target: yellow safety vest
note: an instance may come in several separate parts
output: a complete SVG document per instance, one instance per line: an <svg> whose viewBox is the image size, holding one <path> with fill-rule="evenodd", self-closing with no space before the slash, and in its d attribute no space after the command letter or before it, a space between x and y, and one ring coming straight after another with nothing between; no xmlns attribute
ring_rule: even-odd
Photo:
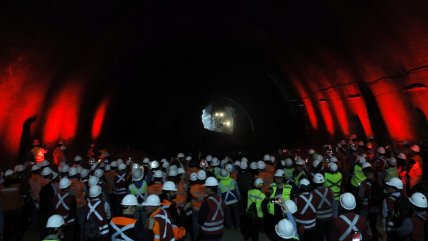
<svg viewBox="0 0 428 241"><path fill-rule="evenodd" d="M339 200L340 195L341 193L341 189L342 175L340 172L332 173L328 173L328 172L324 174L325 178L324 186L327 187L328 187L332 190L335 200Z"/></svg>
<svg viewBox="0 0 428 241"><path fill-rule="evenodd" d="M283 186L283 190L282 195L281 195L284 200L290 200L292 186L288 184L284 184ZM275 215L275 203L270 202L267 204L268 212L269 214L274 215ZM271 193L270 198L275 198L276 195L277 185L276 183L272 183L270 186L273 190L272 195Z"/></svg>
<svg viewBox="0 0 428 241"><path fill-rule="evenodd" d="M259 218L263 218L264 216L262 209L262 203L266 196L261 190L257 189L252 189L248 191L248 198L246 211L248 211L249 206L250 208L251 203L255 202L256 204L257 211L257 215Z"/></svg>
<svg viewBox="0 0 428 241"><path fill-rule="evenodd" d="M366 177L363 172L362 169L362 167L358 165L355 165L354 170L353 177L352 175L351 183L353 186L358 188L362 182L366 179Z"/></svg>

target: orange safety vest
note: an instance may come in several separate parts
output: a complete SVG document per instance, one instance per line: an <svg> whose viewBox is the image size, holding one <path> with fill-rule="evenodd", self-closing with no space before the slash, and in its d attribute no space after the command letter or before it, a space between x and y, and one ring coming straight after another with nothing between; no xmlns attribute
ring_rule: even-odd
<svg viewBox="0 0 428 241"><path fill-rule="evenodd" d="M147 196L154 194L156 195L160 195L162 192L162 185L163 187L162 183L153 183L149 185L147 189Z"/></svg>
<svg viewBox="0 0 428 241"><path fill-rule="evenodd" d="M190 187L190 193L192 197L192 207L193 209L198 211L203 202L206 195L205 190L205 186L202 184L195 184Z"/></svg>
<svg viewBox="0 0 428 241"><path fill-rule="evenodd" d="M134 229L135 225L137 221L136 219L120 216L118 217L113 217L110 223L110 225L114 231L114 232L111 237L112 240L134 240L130 236L129 238L130 233L129 229Z"/></svg>
<svg viewBox="0 0 428 241"><path fill-rule="evenodd" d="M184 227L180 227L178 226L174 223L172 223L172 226L174 237L177 240L181 240L185 237L186 233L186 229ZM162 209L167 210L173 203L170 201L165 199L161 201ZM171 219L172 222L175 220Z"/></svg>
<svg viewBox="0 0 428 241"><path fill-rule="evenodd" d="M164 210L159 207L158 209L153 212L153 213L149 216L155 220L153 228L154 240L155 241L173 241L175 240L172 226L171 218L167 211Z"/></svg>

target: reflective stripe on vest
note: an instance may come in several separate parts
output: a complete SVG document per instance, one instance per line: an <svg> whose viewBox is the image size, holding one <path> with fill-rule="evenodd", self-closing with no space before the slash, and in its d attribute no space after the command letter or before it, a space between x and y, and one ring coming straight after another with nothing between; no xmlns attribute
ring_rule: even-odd
<svg viewBox="0 0 428 241"><path fill-rule="evenodd" d="M140 198L144 200L144 195L143 195L146 191L146 187L143 182L140 188L137 188L135 184L133 182L129 187L130 193L137 197L137 199Z"/></svg>
<svg viewBox="0 0 428 241"><path fill-rule="evenodd" d="M317 218L328 218L332 217L332 215L331 202L327 199L328 189L329 188L325 188L325 190L323 194L317 189L314 190L314 191L321 199L321 200L317 208ZM326 203L328 207L326 210L320 210L324 203Z"/></svg>
<svg viewBox="0 0 428 241"><path fill-rule="evenodd" d="M103 221L103 218L96 209L97 207L101 202L101 200L97 201L94 206L93 204L92 206L91 202L88 202L88 205L89 211L87 215L87 220L89 220L91 214L95 214L95 216L99 219L97 220Z"/></svg>
<svg viewBox="0 0 428 241"><path fill-rule="evenodd" d="M304 215L306 212L308 208L312 208L310 209L315 213L316 213L316 209L315 208L311 202L313 198L313 196L311 193L308 200L306 197L307 196L301 195L298 197L302 198L305 202L306 203L304 207L300 212L300 215Z"/></svg>
<svg viewBox="0 0 428 241"><path fill-rule="evenodd" d="M344 215L340 215L339 218L341 218L344 222L348 224L348 227L346 231L340 236L338 240L341 241L345 240L348 235L353 231L355 232L359 232L359 231L356 226L357 223L359 219L359 215L355 215L354 220L353 218L352 222L345 216Z"/></svg>
<svg viewBox="0 0 428 241"><path fill-rule="evenodd" d="M60 196L62 195L58 193L57 195L58 199L58 201L56 205L56 209L58 209L60 205L64 207L68 212L70 209L65 203L64 201L67 196L69 196L69 193L66 193L64 196Z"/></svg>
<svg viewBox="0 0 428 241"><path fill-rule="evenodd" d="M224 220L224 213L222 209L221 202L221 198L220 196L220 201L217 200L213 197L211 196L207 198L211 200L215 203L216 207L216 211L215 211L213 216L212 216L211 220L204 222L203 226L202 224L201 226L201 230L210 232L214 231L218 231L223 229L224 228L223 224ZM217 215L220 215L220 220L217 220Z"/></svg>
<svg viewBox="0 0 428 241"><path fill-rule="evenodd" d="M133 241L133 239L129 238L124 232L130 229L134 228L135 224L136 223L129 224L121 228L120 228L112 221L111 220L110 224L116 232L112 235L112 241L117 241L122 240L129 241ZM117 238L119 236L119 234L121 239Z"/></svg>
<svg viewBox="0 0 428 241"><path fill-rule="evenodd" d="M361 184L366 178L362 170L362 167L358 165L355 165L354 170L353 176L352 176L351 180L351 184L355 187L359 187Z"/></svg>
<svg viewBox="0 0 428 241"><path fill-rule="evenodd" d="M159 214L159 213L154 216L155 220L156 218L160 218L164 220L164 230L162 240L164 240L167 236L168 232L167 234L167 226L169 223L172 227L172 223L171 221L168 217L166 211L163 209L161 209L161 210L163 214ZM172 238L174 239L172 239L168 241L173 241L176 239Z"/></svg>
<svg viewBox="0 0 428 241"><path fill-rule="evenodd" d="M229 179L223 180L219 183L219 187L221 192L224 197L225 203L226 205L233 204L238 202L238 198L236 192L234 183L230 177Z"/></svg>
<svg viewBox="0 0 428 241"><path fill-rule="evenodd" d="M297 184L299 184L300 178L304 176L305 174L305 173L303 170L299 172L294 179L294 182Z"/></svg>
<svg viewBox="0 0 428 241"><path fill-rule="evenodd" d="M121 175L117 174L116 177L118 178L116 182L116 183L125 182L125 177L126 173L124 173Z"/></svg>
<svg viewBox="0 0 428 241"><path fill-rule="evenodd" d="M325 181L324 186L329 187L332 191L335 198L335 200L339 200L339 199L341 192L341 187L342 177L341 173L338 172L333 174L329 173L325 173Z"/></svg>
<svg viewBox="0 0 428 241"><path fill-rule="evenodd" d="M253 189L249 191L248 190L248 195L247 206L246 211L248 211L249 206L250 208L251 203L255 202L256 203L257 215L259 218L263 218L264 215L261 206L262 206L262 202L266 197L264 193L257 189Z"/></svg>
<svg viewBox="0 0 428 241"><path fill-rule="evenodd" d="M288 179L293 179L293 176L294 168L286 168L284 169L285 177L288 181Z"/></svg>

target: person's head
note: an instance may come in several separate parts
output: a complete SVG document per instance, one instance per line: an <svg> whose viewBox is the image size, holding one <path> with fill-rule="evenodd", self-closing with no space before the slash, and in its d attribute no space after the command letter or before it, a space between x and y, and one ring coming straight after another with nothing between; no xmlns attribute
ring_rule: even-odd
<svg viewBox="0 0 428 241"><path fill-rule="evenodd" d="M67 177L65 177L61 179L59 183L59 187L61 192L68 192L70 188L71 184L70 178L69 180Z"/></svg>
<svg viewBox="0 0 428 241"><path fill-rule="evenodd" d="M167 199L168 200L172 200L176 197L177 193L177 189L175 183L171 181L168 181L163 184L162 189L163 197Z"/></svg>
<svg viewBox="0 0 428 241"><path fill-rule="evenodd" d="M310 184L309 180L308 180L305 178L304 178L300 180L299 187L303 192L307 192L311 190Z"/></svg>
<svg viewBox="0 0 428 241"><path fill-rule="evenodd" d="M342 193L344 194L340 195L339 201L342 209L343 210L346 212L350 212L354 210L356 206L356 201L354 195L348 192L346 193Z"/></svg>
<svg viewBox="0 0 428 241"><path fill-rule="evenodd" d="M125 195L121 202L121 205L123 209L123 214L129 214L133 215L136 212L138 204L138 201L135 195L131 194Z"/></svg>
<svg viewBox="0 0 428 241"><path fill-rule="evenodd" d="M303 159L299 158L295 161L295 168L297 172L299 172L303 170L305 165L305 161Z"/></svg>
<svg viewBox="0 0 428 241"><path fill-rule="evenodd" d="M156 195L149 195L146 200L146 201L142 203L142 206L144 206L147 213L149 215L159 208L161 204L160 203L160 198Z"/></svg>
<svg viewBox="0 0 428 241"><path fill-rule="evenodd" d="M284 171L281 169L279 169L275 171L274 175L274 179L275 183L279 184L283 184L284 178Z"/></svg>
<svg viewBox="0 0 428 241"><path fill-rule="evenodd" d="M336 173L338 171L338 167L336 163L332 162L331 161L328 165L328 171L331 173Z"/></svg>
<svg viewBox="0 0 428 241"><path fill-rule="evenodd" d="M206 193L209 194L213 194L217 193L218 181L216 178L212 177L208 177L205 181L205 185Z"/></svg>
<svg viewBox="0 0 428 241"><path fill-rule="evenodd" d="M386 181L386 190L388 193L400 191L403 189L403 185L402 180L396 177L392 177L387 183Z"/></svg>
<svg viewBox="0 0 428 241"><path fill-rule="evenodd" d="M374 170L371 164L367 162L366 162L362 164L362 170L365 176L370 179L374 178Z"/></svg>
<svg viewBox="0 0 428 241"><path fill-rule="evenodd" d="M419 192L415 192L409 199L410 202L413 206L415 211L418 212L422 211L427 210L428 206L428 204L427 199L425 195Z"/></svg>
<svg viewBox="0 0 428 241"><path fill-rule="evenodd" d="M62 229L65 223L64 220L62 216L57 214L53 214L55 215L50 216L47 222L46 227L47 231L49 235L58 235L59 238L62 239Z"/></svg>
<svg viewBox="0 0 428 241"><path fill-rule="evenodd" d="M313 178L313 182L317 187L322 186L323 186L325 181L324 177L321 173L318 173L314 174Z"/></svg>
<svg viewBox="0 0 428 241"><path fill-rule="evenodd" d="M293 224L288 220L284 218L285 219L280 220L275 226L275 231L279 238L281 238L281 240L289 240L294 239L292 238L296 236L296 231Z"/></svg>
<svg viewBox="0 0 428 241"><path fill-rule="evenodd" d="M263 187L264 183L264 181L260 178L256 178L258 179L255 179L254 183L254 187L258 189L261 189Z"/></svg>

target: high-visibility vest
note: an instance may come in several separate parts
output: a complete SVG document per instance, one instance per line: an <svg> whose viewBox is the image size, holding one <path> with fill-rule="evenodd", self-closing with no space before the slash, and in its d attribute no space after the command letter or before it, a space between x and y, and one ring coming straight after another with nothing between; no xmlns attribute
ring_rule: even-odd
<svg viewBox="0 0 428 241"><path fill-rule="evenodd" d="M295 202L298 209L298 210L299 211L294 214L296 223L303 226L306 229L311 229L315 227L316 225L316 209L314 205L314 198L313 194L308 192L304 192L295 198Z"/></svg>
<svg viewBox="0 0 428 241"><path fill-rule="evenodd" d="M236 182L229 176L225 178L223 178L221 179L219 184L218 187L227 206L228 205L233 204L238 202L238 194L236 189L235 188Z"/></svg>
<svg viewBox="0 0 428 241"><path fill-rule="evenodd" d="M190 187L190 193L192 197L192 208L195 210L199 210L200 206L201 206L204 199L206 195L205 190L205 186L202 184L195 184Z"/></svg>
<svg viewBox="0 0 428 241"><path fill-rule="evenodd" d="M387 182L392 178L394 177L398 177L398 172L396 167L392 167L385 169L384 173L385 171L384 181Z"/></svg>
<svg viewBox="0 0 428 241"><path fill-rule="evenodd" d="M332 173L327 172L324 174L325 178L324 186L327 187L328 187L332 190L335 200L339 200L339 199L341 192L342 175L340 172Z"/></svg>
<svg viewBox="0 0 428 241"><path fill-rule="evenodd" d="M113 228L114 232L111 237L111 241L121 241L123 240L128 241L132 241L134 240L125 233L125 232L129 230L134 228L137 221L136 219L125 217L120 216L118 217L113 217L109 225Z"/></svg>
<svg viewBox="0 0 428 241"><path fill-rule="evenodd" d="M362 167L358 165L355 165L354 170L354 172L351 180L351 184L355 187L359 187L362 182L366 179L366 177L363 172L362 169Z"/></svg>
<svg viewBox="0 0 428 241"><path fill-rule="evenodd" d="M249 207L250 207L251 203L255 202L256 204L257 211L257 215L259 218L263 218L264 216L262 209L262 203L263 201L266 197L266 195L258 189L252 189L248 191L247 207L246 210L247 212Z"/></svg>
<svg viewBox="0 0 428 241"><path fill-rule="evenodd" d="M284 168L285 179L288 180L293 180L294 168Z"/></svg>
<svg viewBox="0 0 428 241"><path fill-rule="evenodd" d="M300 180L301 179L303 178L306 177L306 172L305 174L304 170L300 171L297 175L296 174L294 178L294 182L297 186L298 184L299 186Z"/></svg>
<svg viewBox="0 0 428 241"><path fill-rule="evenodd" d="M173 235L176 240L180 240L184 238L186 233L186 229L184 227L178 226L177 225L174 221L173 217L171 217ZM175 208L177 207L172 204L174 203L166 199L163 199L161 203L161 208L167 211L168 211L169 208L173 208L177 209ZM169 213L171 213L170 211ZM174 206L171 206L172 205ZM178 210L177 211L178 213Z"/></svg>
<svg viewBox="0 0 428 241"><path fill-rule="evenodd" d="M283 184L283 190L281 196L284 200L290 200L291 196L292 186L288 184ZM274 215L275 215L275 203L270 202L267 204L268 212L269 214ZM274 198L277 196L276 192L277 188L277 184L276 183L272 183L269 187L273 189L272 195L271 193L270 198Z"/></svg>
<svg viewBox="0 0 428 241"><path fill-rule="evenodd" d="M154 239L154 241L175 241L174 234L172 226L172 222L169 214L163 209L159 208L153 212L150 216L150 218L154 218L155 219L155 223L153 227Z"/></svg>
<svg viewBox="0 0 428 241"><path fill-rule="evenodd" d="M91 217L92 216L93 217L98 226L100 236L101 235L105 235L109 233L109 228L106 211L105 212L105 207L106 203L100 199L98 198L94 198L89 200L88 201L86 206L87 210L86 208L87 213L86 218L87 222Z"/></svg>
<svg viewBox="0 0 428 241"><path fill-rule="evenodd" d="M141 185L138 189L134 182L132 183L128 186L129 193L130 193L137 197L138 201L141 202L144 200L145 196L147 193L147 184L144 180L141 184Z"/></svg>
<svg viewBox="0 0 428 241"><path fill-rule="evenodd" d="M125 195L126 193L126 187L127 189L126 182L126 173L122 172L123 173L117 173L115 177L114 176L113 189L113 193L117 195Z"/></svg>
<svg viewBox="0 0 428 241"><path fill-rule="evenodd" d="M210 235L222 234L224 231L224 224L223 226L224 218L224 213L225 205L222 199L219 195L215 194L214 195L207 197L205 200L209 209L209 211L206 219L202 225L201 226L201 232L205 234Z"/></svg>

